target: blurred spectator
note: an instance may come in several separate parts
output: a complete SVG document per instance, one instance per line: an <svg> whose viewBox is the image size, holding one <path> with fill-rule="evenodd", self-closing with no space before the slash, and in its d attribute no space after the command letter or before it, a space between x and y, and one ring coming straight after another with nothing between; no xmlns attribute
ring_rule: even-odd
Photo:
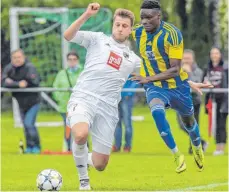
<svg viewBox="0 0 229 192"><path fill-rule="evenodd" d="M194 51L190 49L186 49L185 51L184 49L184 53L182 61L182 67L188 74L191 81L199 83L202 82L203 72L198 66L195 59L195 55ZM193 91L192 94L191 92L193 102L194 110L194 115L197 122L199 125L199 120L201 101L201 96L197 93ZM183 124L181 120L181 118L179 114L177 112L177 117L180 128L186 132L188 136L188 133ZM202 146L204 151L206 150L207 144L202 138L201 140ZM192 151L191 142L188 150L189 154L192 154Z"/></svg>
<svg viewBox="0 0 229 192"><path fill-rule="evenodd" d="M40 153L41 148L39 136L38 131L35 125L36 119L40 104L40 94L36 92L13 92L11 96L15 97L18 102L20 110L20 113L24 127L24 132L26 140L26 148L25 153ZM2 86L9 88L17 88L38 87L39 85L40 79L38 74L35 68L26 58L24 53L22 49L17 49L11 53L11 63L7 65L4 69L2 76Z"/></svg>
<svg viewBox="0 0 229 192"><path fill-rule="evenodd" d="M119 112L119 121L116 128L115 133L115 143L112 149L113 152L117 152L120 151L122 144L122 121L123 121L125 128L125 139L124 152L129 152L131 151L132 143L133 130L132 123L132 118L131 120L132 115L133 101L135 93L136 92L122 92L121 95L122 98L118 106ZM123 88L136 88L138 85L136 82L128 80L125 84Z"/></svg>
<svg viewBox="0 0 229 192"><path fill-rule="evenodd" d="M216 143L216 149L214 153L212 154L217 155L223 155L225 147L227 134L226 133L226 122L228 111L228 105L227 94L223 93L208 93L210 94L206 94L206 101L204 102L208 103L210 99L214 99L217 105L216 114L216 133L215 137ZM224 63L222 58L222 54L219 48L213 47L210 52L210 59L208 67L205 72L204 76L204 80L205 82L209 82L216 88L228 88L227 76L226 72L228 71L223 68Z"/></svg>
<svg viewBox="0 0 229 192"><path fill-rule="evenodd" d="M54 81L53 86L55 88L72 88L75 84L78 77L82 71L82 68L79 63L79 57L77 53L75 52L71 52L67 54L68 67L59 71ZM66 147L69 152L71 149L71 135L66 134L66 120L67 104L69 100L71 93L72 92L54 92L53 94L54 98L57 102L59 107L59 111L63 119L65 128L65 137L64 135L65 143Z"/></svg>

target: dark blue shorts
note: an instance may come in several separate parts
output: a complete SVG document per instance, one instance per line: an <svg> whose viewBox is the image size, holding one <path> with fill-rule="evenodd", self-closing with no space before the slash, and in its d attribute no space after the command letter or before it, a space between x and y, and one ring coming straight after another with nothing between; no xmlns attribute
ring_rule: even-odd
<svg viewBox="0 0 229 192"><path fill-rule="evenodd" d="M175 109L180 115L185 116L189 116L193 114L194 112L193 104L192 99L191 93L190 91L190 87L187 81L184 81L183 84L176 88L172 89L166 89L155 86L151 84L146 84L144 87L146 91L146 96L148 105L150 104L151 100L156 98L159 99L165 103L165 107Z"/></svg>

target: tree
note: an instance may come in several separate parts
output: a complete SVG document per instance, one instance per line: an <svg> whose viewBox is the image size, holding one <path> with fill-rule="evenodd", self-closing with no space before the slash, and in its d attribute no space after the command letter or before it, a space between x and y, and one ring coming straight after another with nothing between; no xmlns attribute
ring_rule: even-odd
<svg viewBox="0 0 229 192"><path fill-rule="evenodd" d="M211 0L209 4L208 12L209 18L210 34L213 39L213 45L219 47L221 47L220 34L220 29L219 16L218 12L219 2L218 0Z"/></svg>
<svg viewBox="0 0 229 192"><path fill-rule="evenodd" d="M5 35L5 33L2 29L1 31L1 68L4 68L10 61L10 44L9 40L6 40Z"/></svg>
<svg viewBox="0 0 229 192"><path fill-rule="evenodd" d="M187 43L185 47L193 49L196 52L197 60L200 66L203 67L207 64L208 58L208 53L210 49L211 43L211 41L209 31L210 31L208 23L207 8L206 8L204 0L193 0L192 4L192 8L191 10L189 23L188 30L188 39Z"/></svg>
<svg viewBox="0 0 229 192"><path fill-rule="evenodd" d="M186 2L187 4L186 0L177 0L177 2L176 6L177 12L180 18L181 22L181 27L183 31L186 31L188 27L188 15L186 9Z"/></svg>
<svg viewBox="0 0 229 192"><path fill-rule="evenodd" d="M221 40L221 45L222 45L221 47L223 51L227 54L228 54L228 7L227 0L223 0L220 2L220 6L218 11L219 13L220 22Z"/></svg>
<svg viewBox="0 0 229 192"><path fill-rule="evenodd" d="M180 18L181 26L181 30L183 34L184 42L188 41L187 40L188 34L188 15L186 10L186 6L187 0L178 0L176 5L176 9L179 17Z"/></svg>

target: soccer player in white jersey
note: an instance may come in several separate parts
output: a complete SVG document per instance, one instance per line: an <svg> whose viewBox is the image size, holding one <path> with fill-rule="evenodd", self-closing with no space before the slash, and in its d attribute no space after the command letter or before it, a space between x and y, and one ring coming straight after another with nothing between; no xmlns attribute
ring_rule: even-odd
<svg viewBox="0 0 229 192"><path fill-rule="evenodd" d="M131 11L124 9L117 9L114 15L113 21L112 36L109 37L102 33L86 31L80 31L80 27L92 16L98 12L100 7L99 3L91 3L83 14L75 21L71 25L64 33L65 39L71 42L79 44L87 49L86 61L84 69L78 79L68 104L68 116L67 120L69 123L73 133L74 139L72 146L73 155L79 175L80 185L79 190L91 190L87 168L87 164L91 165L99 171L103 171L107 165L113 141L115 128L118 121L118 104L120 100L121 92L122 88L128 77L132 73L139 73L141 59L133 52L129 48L125 43L131 33L132 27L134 23L134 15ZM92 137L92 148L93 152L88 154L87 139L90 130ZM200 93L203 85L192 82L192 88Z"/></svg>
<svg viewBox="0 0 229 192"><path fill-rule="evenodd" d="M72 150L77 169L79 174L80 185L79 190L90 190L89 178L87 170L87 163L93 166L99 171L103 171L107 165L110 153L112 147L115 128L118 121L118 104L120 100L120 94L123 86L131 73L139 71L141 59L133 52L129 48L125 43L131 33L132 27L134 23L134 15L131 11L123 9L117 9L114 15L114 19L111 38L100 32L80 31L80 27L92 16L98 12L100 7L99 3L91 3L83 14L75 21L71 25L64 33L65 39L71 42L79 44L87 49L85 68L78 79L68 104L68 120L74 136ZM92 154L88 154L88 149L86 144L89 131L91 132L92 138Z"/></svg>

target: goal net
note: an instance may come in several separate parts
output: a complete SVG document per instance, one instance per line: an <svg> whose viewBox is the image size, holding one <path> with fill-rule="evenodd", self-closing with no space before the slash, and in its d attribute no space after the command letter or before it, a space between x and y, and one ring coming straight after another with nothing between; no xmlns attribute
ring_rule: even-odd
<svg viewBox="0 0 229 192"><path fill-rule="evenodd" d="M66 66L66 55L70 50L74 49L80 54L80 62L84 63L85 60L86 50L73 43L69 43L64 39L63 34L66 28L86 10L81 8L77 9L59 8L15 8L10 8L10 20L11 50L14 50L18 48L22 48L28 58L33 64L39 72L41 79L40 87L52 87L53 82L59 70L60 70ZM109 34L111 33L112 17L112 12L108 9L101 9L99 13L95 17L91 18L82 27L83 30L100 31ZM57 111L57 105L52 98L51 93L41 92L42 100L41 107L41 111L46 112ZM17 103L15 99L13 99L13 107L15 127L20 127L22 126ZM38 126L58 126L63 124L63 122L37 122Z"/></svg>

